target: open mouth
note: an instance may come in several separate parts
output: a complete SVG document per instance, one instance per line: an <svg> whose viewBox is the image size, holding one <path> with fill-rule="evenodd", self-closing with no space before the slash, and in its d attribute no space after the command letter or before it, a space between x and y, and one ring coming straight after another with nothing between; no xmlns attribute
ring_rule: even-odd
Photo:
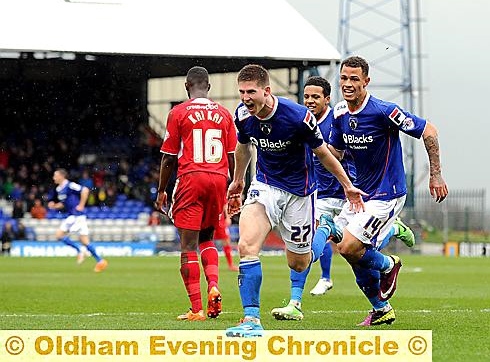
<svg viewBox="0 0 490 362"><path fill-rule="evenodd" d="M353 89L351 89L343 88L342 91L344 95L345 96L349 96L354 94L355 93Z"/></svg>
<svg viewBox="0 0 490 362"><path fill-rule="evenodd" d="M254 110L254 105L253 103L249 104L245 103L245 105L250 112Z"/></svg>

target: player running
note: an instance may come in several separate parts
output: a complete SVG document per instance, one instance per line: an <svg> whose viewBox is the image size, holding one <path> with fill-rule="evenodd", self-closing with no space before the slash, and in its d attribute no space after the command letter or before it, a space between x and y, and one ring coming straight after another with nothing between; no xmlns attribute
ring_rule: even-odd
<svg viewBox="0 0 490 362"><path fill-rule="evenodd" d="M56 239L74 248L77 252L77 261L80 265L84 260L86 256L86 251L70 239L69 234L71 232L79 234L80 241L91 255L96 259L95 272L101 272L107 268L108 262L97 254L96 250L89 240L89 230L87 222L87 218L84 210L89 194L90 190L87 188L67 179L69 173L64 169L60 168L53 172L53 182L57 185L48 197L49 201L47 206L51 209L61 210L63 209L68 213L68 217L63 220L59 228L56 232Z"/></svg>

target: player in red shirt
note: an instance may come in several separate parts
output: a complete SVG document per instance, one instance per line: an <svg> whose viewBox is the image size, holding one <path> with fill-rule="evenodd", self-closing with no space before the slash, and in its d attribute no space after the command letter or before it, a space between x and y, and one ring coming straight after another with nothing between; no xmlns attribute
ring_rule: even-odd
<svg viewBox="0 0 490 362"><path fill-rule="evenodd" d="M229 270L233 271L237 271L239 270L238 266L234 265L233 261L231 241L231 237L229 227L231 224L231 218L227 211L227 203L225 200L225 206L219 222L218 226L215 230L214 235L214 243L221 243L225 256Z"/></svg>
<svg viewBox="0 0 490 362"><path fill-rule="evenodd" d="M155 207L160 211L168 214L179 232L181 246L181 263L180 272L191 303L191 308L187 313L177 316L178 320L202 320L206 318L202 305L200 287L200 270L197 251L199 247L201 260L208 285L207 317L215 318L221 313L221 295L218 288L218 253L212 237L219 222L219 217L224 207L228 178L233 177L234 163L234 152L237 140L236 131L230 111L207 97L210 88L208 71L202 67L193 67L188 71L185 84L189 100L174 107L168 115L166 133L161 149L162 155L158 193ZM172 197L171 207L167 211L167 195L165 191L169 180L177 165L177 178Z"/></svg>

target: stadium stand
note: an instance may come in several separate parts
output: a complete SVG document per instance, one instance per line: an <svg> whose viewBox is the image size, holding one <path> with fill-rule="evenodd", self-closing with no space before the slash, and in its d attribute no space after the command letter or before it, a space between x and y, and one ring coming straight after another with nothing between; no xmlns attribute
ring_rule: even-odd
<svg viewBox="0 0 490 362"><path fill-rule="evenodd" d="M90 211L88 214L88 221L91 232L91 237L93 241L139 242L147 241L168 242L175 242L177 237L175 228L171 224L152 225L148 225L149 214L152 208L144 205L141 201L135 200L126 200L111 208L90 207ZM61 219L65 217L64 213L54 212L50 212L47 219L37 219L30 217L27 213L24 218L17 220L4 216L10 214L12 207L12 203L5 200L0 200L0 209L2 210L0 222L0 227L3 227L4 222L8 220L14 222L14 227L17 227L17 222L21 221L26 227L26 240L49 241L53 241L56 230L59 226Z"/></svg>
<svg viewBox="0 0 490 362"><path fill-rule="evenodd" d="M0 130L0 226L13 217L13 202L23 202L25 214L17 220L23 223L28 230L27 235L39 241L53 241L55 232L65 214L52 210L48 211L45 219L33 219L29 211L37 198L46 206L48 192L53 186L52 175L55 168L62 167L68 170L70 180L86 185L91 191L86 208L93 241L151 241L174 242L177 238L174 227L164 219L162 225L147 226L155 195L160 163L159 142L148 144L149 131L144 122L147 118L144 106L134 92L122 90L118 87L94 87L91 83L60 80L52 83L32 81L31 86L22 87L22 97L15 99L0 111L0 119L10 119ZM16 91L16 86L8 81L3 81L2 93L7 90Z"/></svg>

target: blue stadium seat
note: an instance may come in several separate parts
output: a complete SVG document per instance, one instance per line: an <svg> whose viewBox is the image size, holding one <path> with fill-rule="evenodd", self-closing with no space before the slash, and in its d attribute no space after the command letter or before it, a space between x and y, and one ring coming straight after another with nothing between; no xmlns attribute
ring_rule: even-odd
<svg viewBox="0 0 490 362"><path fill-rule="evenodd" d="M36 233L33 227L26 227L25 229L26 235L26 239L29 240L34 241L38 238L37 237Z"/></svg>

